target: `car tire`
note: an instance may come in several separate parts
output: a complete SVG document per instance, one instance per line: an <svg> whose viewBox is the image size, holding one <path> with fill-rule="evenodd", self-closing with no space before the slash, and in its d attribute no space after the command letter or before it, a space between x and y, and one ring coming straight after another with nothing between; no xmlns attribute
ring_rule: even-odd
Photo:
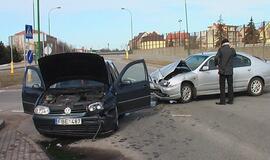
<svg viewBox="0 0 270 160"><path fill-rule="evenodd" d="M49 134L41 133L40 132L41 135L47 138L57 138L57 136Z"/></svg>
<svg viewBox="0 0 270 160"><path fill-rule="evenodd" d="M125 113L121 114L118 116L119 121L120 120L123 119L125 117Z"/></svg>
<svg viewBox="0 0 270 160"><path fill-rule="evenodd" d="M181 95L180 102L183 103L187 103L191 101L193 97L193 86L191 84L187 83L183 83L181 86L181 91L180 89Z"/></svg>
<svg viewBox="0 0 270 160"><path fill-rule="evenodd" d="M263 92L264 86L263 82L261 78L255 77L256 78L252 78L249 83L248 87L248 91L249 95L254 96L258 96L262 94Z"/></svg>

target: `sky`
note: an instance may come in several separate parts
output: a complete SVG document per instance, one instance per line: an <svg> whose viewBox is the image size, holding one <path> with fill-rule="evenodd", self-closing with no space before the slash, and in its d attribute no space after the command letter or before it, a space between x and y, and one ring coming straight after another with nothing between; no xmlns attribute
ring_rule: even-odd
<svg viewBox="0 0 270 160"><path fill-rule="evenodd" d="M48 14L50 9L56 7L60 6L62 9L51 11L51 34L59 39L72 45L77 48L83 47L96 49L107 48L109 43L110 49L124 49L131 35L130 28L130 16L128 12L120 9L123 7L128 9L132 12L133 20L134 36L141 32L151 32L155 31L162 34L186 29L185 16L185 11L184 0L40 0L40 14L41 30L48 33ZM255 22L270 21L269 7L270 5L270 0L228 0L224 1L212 0L186 0L187 4L189 32L195 32L204 30L218 20L221 14L224 23L234 25L241 25L249 22L251 15ZM25 24L33 24L33 2L38 0L0 0L0 40L7 44L9 36L24 30ZM181 26L178 21L180 18L182 21Z"/></svg>

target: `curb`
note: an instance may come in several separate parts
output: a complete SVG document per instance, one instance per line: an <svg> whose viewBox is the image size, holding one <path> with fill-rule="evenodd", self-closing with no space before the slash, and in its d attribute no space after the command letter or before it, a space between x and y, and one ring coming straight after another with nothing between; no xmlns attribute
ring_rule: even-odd
<svg viewBox="0 0 270 160"><path fill-rule="evenodd" d="M3 127L4 129L5 123L5 121L1 119L0 120L0 131Z"/></svg>

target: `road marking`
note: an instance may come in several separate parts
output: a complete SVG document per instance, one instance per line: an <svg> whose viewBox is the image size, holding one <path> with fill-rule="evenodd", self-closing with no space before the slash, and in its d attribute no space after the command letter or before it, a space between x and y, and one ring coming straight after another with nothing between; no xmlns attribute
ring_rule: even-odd
<svg viewBox="0 0 270 160"><path fill-rule="evenodd" d="M23 113L25 111L21 110L13 110L10 112L17 113Z"/></svg>
<svg viewBox="0 0 270 160"><path fill-rule="evenodd" d="M22 90L20 89L11 89L9 90L0 90L0 93L7 92L17 92Z"/></svg>
<svg viewBox="0 0 270 160"><path fill-rule="evenodd" d="M171 115L174 117L191 117L193 115Z"/></svg>

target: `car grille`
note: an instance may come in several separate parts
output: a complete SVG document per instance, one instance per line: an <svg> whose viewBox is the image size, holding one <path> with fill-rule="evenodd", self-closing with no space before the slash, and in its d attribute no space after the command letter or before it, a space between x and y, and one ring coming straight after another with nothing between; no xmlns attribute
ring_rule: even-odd
<svg viewBox="0 0 270 160"><path fill-rule="evenodd" d="M76 104L72 106L68 106L71 108L71 113L85 113L86 111L86 106L81 104L80 105L76 105ZM60 107L50 107L50 114L65 114L64 110L65 110L66 107L64 106Z"/></svg>

